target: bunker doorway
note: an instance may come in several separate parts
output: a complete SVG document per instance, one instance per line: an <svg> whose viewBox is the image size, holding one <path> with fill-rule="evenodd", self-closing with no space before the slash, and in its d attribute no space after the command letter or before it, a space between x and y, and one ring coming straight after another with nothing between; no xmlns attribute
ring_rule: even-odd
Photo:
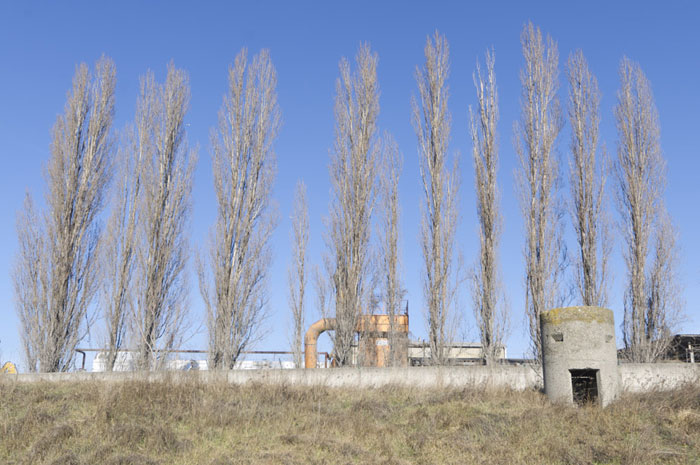
<svg viewBox="0 0 700 465"><path fill-rule="evenodd" d="M580 406L589 403L598 403L598 378L599 370L595 369L570 369L571 377L573 400L575 404Z"/></svg>

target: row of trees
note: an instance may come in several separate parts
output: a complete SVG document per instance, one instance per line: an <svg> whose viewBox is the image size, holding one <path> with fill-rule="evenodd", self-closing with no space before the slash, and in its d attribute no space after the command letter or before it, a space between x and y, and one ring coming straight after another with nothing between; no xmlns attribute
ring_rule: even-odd
<svg viewBox="0 0 700 465"><path fill-rule="evenodd" d="M76 345L98 318L103 322L108 371L114 367L119 349L135 350L139 369L155 369L166 359L165 354L179 345L188 324L187 305L188 284L185 268L190 254L186 229L190 216L192 181L197 155L186 143L185 121L190 95L187 73L170 64L164 84L157 83L151 72L142 78L134 122L116 137L113 133L115 66L108 58L100 59L92 76L85 64L78 67L66 107L55 126L46 176L46 211L37 213L30 195L26 196L25 207L18 217L19 249L13 276L27 366L30 371L64 371L70 369ZM218 217L209 239L209 257L197 257L199 284L208 315L210 363L213 368L231 368L245 346L253 340L267 301L265 282L270 261L269 238L277 220L269 204L276 165L272 146L279 127L279 111L276 100L276 73L265 50L248 62L246 50L238 55L229 71L229 89L220 111L218 130L212 132L214 182L218 203ZM104 231L96 220L110 198L111 212ZM96 301L100 312L89 312Z"/></svg>
<svg viewBox="0 0 700 465"><path fill-rule="evenodd" d="M134 122L116 136L113 125L116 70L111 60L102 57L92 74L84 64L77 69L64 113L55 123L46 177L46 208L38 212L29 193L17 222L19 245L13 279L27 365L31 371L65 371L71 366L76 345L98 318L103 324L108 369L113 369L119 349L136 350L139 369L157 369L168 351L179 345L188 324L186 264L190 255L186 227L190 216L192 180L197 154L188 147L184 123L190 96L187 73L170 64L165 82L158 83L151 72L142 78ZM577 303L600 306L607 304L610 219L606 199L613 171L629 278L625 295L624 342L633 361L648 361L659 357L677 306L675 234L663 204L665 165L659 145L659 126L650 86L638 65L624 58L620 68L621 87L615 112L619 138L617 157L613 163L599 145L599 91L581 51L571 54L567 63L571 135L569 164L570 210L578 245L572 256L576 271ZM208 242L208 254L195 257L199 286L206 308L211 368L232 368L243 350L257 338L266 311L268 270L271 262L270 238L278 220L270 201L276 166L273 145L280 126L275 70L266 50L251 59L243 49L229 69L229 85L212 138L212 166L218 211ZM335 138L329 169L332 187L323 267L314 274L320 312L335 316L334 354L339 365L350 364L358 316L378 311L396 316L403 296L399 244L401 153L389 133L380 136L377 125L379 111L378 56L362 44L353 67L343 58L335 98ZM566 205L560 190L562 178L555 150L564 121L558 98L558 54L555 42L528 23L521 36L525 64L521 72L521 118L514 128L518 160L517 181L525 227L525 301L534 355L540 356L538 315L566 300L563 280L567 257L562 236ZM457 242L460 182L458 160L449 153L450 117L448 106L449 45L438 32L426 41L424 66L416 69L418 96L412 100L412 120L417 136L423 194L420 242L424 261L423 278L430 349L434 363L445 363L445 347L456 326L456 297L464 278ZM493 363L505 338L507 308L499 271L498 246L502 231L497 178L499 161L497 127L499 117L494 54L491 50L473 76L478 103L470 111L480 248L479 257L468 274L485 361ZM309 269L306 254L310 234L305 184L296 188L292 230L292 259L288 275L294 357L300 365ZM398 361L396 333L390 331L390 364ZM104 230L97 221L106 203L112 207ZM372 240L372 224L377 224L377 241Z"/></svg>
<svg viewBox="0 0 700 465"><path fill-rule="evenodd" d="M605 151L599 149L600 95L597 82L580 50L569 56L566 69L569 86L568 117L571 130L569 169L570 196L568 206L578 244L571 256L575 269L574 302L585 305L606 306L609 285L608 260L611 252L610 223L606 194L614 193L619 213L619 228L625 243L623 250L628 273L624 301L623 337L628 356L632 361L643 362L656 360L665 350L671 326L677 321L680 309L678 282L675 274L676 254L676 234L663 204L666 174L666 165L660 149L658 117L650 85L639 65L626 58L622 59L619 70L620 84L614 113L618 134L617 158L611 163ZM519 158L518 185L526 232L525 256L526 268L526 310L529 317L532 346L535 357L541 357L539 316L544 310L561 305L568 297L562 286L562 276L568 258L562 236L565 201L558 193L561 175L554 149L564 122L558 98L558 53L556 43L549 37L544 40L539 29L528 23L521 36L525 65L521 72L521 120L515 125L516 149ZM614 185L608 186L609 174L613 177Z"/></svg>
<svg viewBox="0 0 700 465"><path fill-rule="evenodd" d="M678 320L681 302L676 273L676 233L663 204L666 170L659 143L659 122L650 86L639 65L624 57L620 65L621 87L614 113L619 135L617 157L612 161L599 141L600 90L581 50L571 54L565 67L570 96L566 108L571 129L568 200L562 193L563 175L556 152L559 135L566 123L559 100L559 57L556 43L531 23L525 26L520 37L525 65L521 71L521 119L514 124L515 147L518 158L517 187L525 229L525 304L533 356L541 358L539 314L569 301L588 306L606 306L610 282L608 262L612 250L609 196L615 193L628 273L624 301L623 337L628 356L632 361L653 361L664 353L671 327ZM328 227L328 250L317 288L323 314L335 314L337 329L333 340L336 359L341 364L348 363L357 317L380 308L389 315L396 315L403 292L399 269L398 234L398 182L402 160L389 135L381 143L375 134L378 109L377 58L363 45L356 58L357 69L352 75L346 60L341 61L336 100L336 140L330 171L333 189ZM450 115L448 107L449 44L438 32L426 41L424 65L416 70L418 97L412 100L412 122L416 132L423 193L420 242L424 262L423 279L429 342L433 363L445 363L445 346L456 329L456 297L463 280L461 260L456 242L460 184L458 160L449 153ZM478 105L469 109L479 228L479 258L468 272L474 311L486 363L493 363L503 345L508 318L506 301L500 279L498 246L502 232L497 175L499 161L497 127L499 114L494 52L487 51L484 72L478 62L474 78ZM295 215L295 272L290 285L299 345L303 319L299 297L304 294L303 253L309 234L299 235L299 224L308 225L307 214ZM381 206L377 260L371 261L370 232L375 190ZM568 209L578 245L573 252L568 252L562 234ZM567 286L565 272L573 264L574 286ZM391 354L395 354L395 342L390 335Z"/></svg>

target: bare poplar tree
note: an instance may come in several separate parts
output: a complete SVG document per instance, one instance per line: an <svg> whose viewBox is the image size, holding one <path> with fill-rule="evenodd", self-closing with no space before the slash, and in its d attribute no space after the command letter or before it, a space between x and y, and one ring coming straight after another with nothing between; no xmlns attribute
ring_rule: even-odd
<svg viewBox="0 0 700 465"><path fill-rule="evenodd" d="M515 146L519 161L519 169L516 175L526 234L524 253L526 268L525 282L526 288L525 306L529 324L532 349L536 359L541 360L541 347L539 318L541 313L561 304L559 285L563 264L562 256L564 252L561 233L561 210L556 193L559 176L555 147L556 139L563 125L557 93L558 89L558 53L556 43L549 37L544 42L540 29L529 23L522 30L521 41L525 64L520 74L522 87L521 104L521 121L514 126Z"/></svg>
<svg viewBox="0 0 700 465"><path fill-rule="evenodd" d="M665 356L671 340L672 330L682 317L682 291L677 271L678 258L677 232L664 206L661 204L655 232L654 252L652 265L647 280L647 293L648 297L645 321L645 343L642 352L641 361L655 361Z"/></svg>
<svg viewBox="0 0 700 465"><path fill-rule="evenodd" d="M171 63L168 67L165 84L157 84L151 71L142 80L138 107L136 139L144 139L139 199L135 290L136 300L132 322L133 337L138 354L139 369L155 369L163 363L164 351L173 349L182 335L186 314L187 285L185 271L189 249L186 231L191 205L192 178L197 155L187 147L184 117L189 106L190 91L186 72L177 68Z"/></svg>
<svg viewBox="0 0 700 465"><path fill-rule="evenodd" d="M448 164L448 148L451 118L447 105L448 98L449 46L445 38L436 32L433 38L427 37L425 49L425 66L421 69L416 68L416 80L418 85L420 102L412 100L413 117L412 122L419 141L420 171L424 195L422 206L421 244L425 265L423 277L424 283L424 294L427 305L427 317L432 363L444 364L446 356L445 346L448 340L448 317L455 305L457 288L456 269L454 257L455 235L459 214L458 200L459 174L456 158L453 167Z"/></svg>
<svg viewBox="0 0 700 465"><path fill-rule="evenodd" d="M305 295L308 274L306 268L306 254L309 236L309 226L308 209L306 197L306 186L302 181L297 183L295 191L292 221L292 262L288 269L289 303L292 310L293 329L292 342L292 349L295 364L298 368L303 366L303 341L305 325Z"/></svg>
<svg viewBox="0 0 700 465"><path fill-rule="evenodd" d="M371 52L369 45L362 44L356 56L356 71L351 71L348 60L342 59L339 65L340 76L336 84L335 111L335 143L329 167L332 189L327 241L329 250L325 260L326 269L332 291L329 309L335 311L336 329L333 339L335 360L342 366L351 363L351 353L357 319L360 314L370 312L371 255L370 244L371 218L375 204L376 176L379 147L375 137L377 116L379 112L379 88L377 78L378 55Z"/></svg>
<svg viewBox="0 0 700 465"><path fill-rule="evenodd" d="M403 165L403 160L395 140L387 133L384 138L380 174L381 200L381 214L380 263L382 277L383 297L386 313L389 317L390 324L388 337L389 349L389 358L388 362L390 366L397 366L401 364L401 344L406 344L399 337L395 324L394 317L400 314L401 302L405 294L400 275L401 264L399 246L400 208L398 187Z"/></svg>
<svg viewBox="0 0 700 465"><path fill-rule="evenodd" d="M48 331L48 326L51 320L51 314L48 305L48 272L46 236L43 224L38 216L31 197L28 192L25 197L23 209L17 216L18 249L12 274L15 304L21 327L21 336L26 366L30 372L41 371L40 361Z"/></svg>
<svg viewBox="0 0 700 465"><path fill-rule="evenodd" d="M219 213L209 246L209 260L210 274L206 272L204 263L199 261L199 286L208 312L210 367L216 369L232 369L241 353L255 339L264 315L267 301L266 284L271 258L269 241L278 217L269 203L276 170L276 163L273 145L280 126L280 113L277 102L276 87L276 72L267 50L262 50L248 65L247 50L243 49L236 57L233 65L229 70L229 88L220 111L218 130L212 133L212 166Z"/></svg>
<svg viewBox="0 0 700 465"><path fill-rule="evenodd" d="M659 122L650 84L639 65L624 57L619 70L621 83L615 113L619 141L616 168L618 184L618 202L622 220L620 224L626 247L623 252L628 271L628 280L624 303L623 337L629 358L636 362L653 362L663 353L671 324L671 312L677 312L678 308L671 308L678 291L674 268L676 254L675 249L675 234L663 206L663 194L666 182L666 164L661 152ZM655 254L653 264L649 268L647 261L651 253Z"/></svg>
<svg viewBox="0 0 700 465"><path fill-rule="evenodd" d="M141 107L149 103L142 98L138 102L136 127L141 129L137 132L130 128L125 133L124 146L119 150L117 160L118 178L114 188L112 210L105 235L103 235L101 248L103 253L104 275L102 286L102 302L105 325L106 348L107 352L105 369L109 371L113 370L119 352L125 345L128 327L128 317L134 310L134 293L132 278L136 270L137 238L137 226L139 222L139 194L141 187L142 158L148 149L149 135L145 127L148 110Z"/></svg>
<svg viewBox="0 0 700 465"><path fill-rule="evenodd" d="M498 247L501 235L502 219L499 210L499 195L497 187L498 152L497 133L496 129L499 116L498 107L498 96L495 75L495 60L493 52L486 51L486 76L483 77L479 63L473 78L477 93L477 114L470 109L471 133L475 174L475 183L477 198L477 212L479 223L480 258L471 276L473 304L485 362L490 365L495 362L503 343L506 319L506 309L501 284L498 259Z"/></svg>
<svg viewBox="0 0 700 465"><path fill-rule="evenodd" d="M93 77L84 63L76 71L63 115L59 116L53 130L51 154L46 171L47 192L46 197L47 213L37 216L30 198L25 201L25 211L19 215L17 227L20 247L13 276L17 311L21 323L23 342L28 369L32 371L51 372L68 370L73 360L75 347L84 333L88 310L98 286L97 247L101 231L95 218L101 211L109 180L109 170L113 149L110 133L114 112L115 67L111 60L103 57L97 63Z"/></svg>
<svg viewBox="0 0 700 465"><path fill-rule="evenodd" d="M570 184L572 201L571 214L579 248L579 253L575 254L576 284L582 304L588 306L605 306L607 301L607 291L608 285L607 264L611 249L611 243L608 225L608 217L604 202L605 196L606 168L597 155L599 134L599 112L600 95L596 78L590 72L583 54L580 50L569 56L567 67L567 75L569 83L569 100L568 111L571 128L571 137Z"/></svg>

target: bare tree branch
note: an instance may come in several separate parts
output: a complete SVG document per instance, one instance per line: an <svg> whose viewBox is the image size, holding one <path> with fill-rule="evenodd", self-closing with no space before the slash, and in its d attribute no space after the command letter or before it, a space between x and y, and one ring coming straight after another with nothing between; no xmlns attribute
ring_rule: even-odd
<svg viewBox="0 0 700 465"><path fill-rule="evenodd" d="M20 248L14 273L16 303L22 329L27 365L30 371L54 372L68 370L72 362L76 345L85 333L88 311L98 284L97 245L101 233L96 219L102 207L109 180L109 170L113 149L110 133L114 112L115 67L112 61L103 57L96 64L94 77L83 63L76 71L63 115L59 116L53 130L51 153L46 172L47 191L46 196L47 213L37 217L30 198L25 201L26 212L18 218L18 232Z"/></svg>
<svg viewBox="0 0 700 465"><path fill-rule="evenodd" d="M51 318L51 314L48 305L48 279L46 235L45 226L37 216L31 196L27 193L25 197L23 210L17 214L18 249L12 274L14 289L15 305L21 326L21 335L26 365L29 371L34 372L40 370L40 360L45 343L46 320Z"/></svg>
<svg viewBox="0 0 700 465"><path fill-rule="evenodd" d="M196 153L187 147L184 118L189 104L190 93L187 73L170 63L165 84L157 84L151 71L142 80L138 106L136 138L143 143L141 186L139 205L138 251L136 256L137 276L135 282L136 304L132 318L132 332L138 355L139 369L151 369L159 367L164 360L164 350L172 349L182 336L186 317L187 279L184 271L189 249L186 231L191 205L192 176L196 162Z"/></svg>
<svg viewBox="0 0 700 465"><path fill-rule="evenodd" d="M672 330L683 317L682 309L683 305L681 284L678 275L678 234L665 208L661 204L655 235L655 244L654 257L647 281L647 293L648 297L645 321L645 343L643 360L654 361L664 356L671 341Z"/></svg>
<svg viewBox="0 0 700 465"><path fill-rule="evenodd" d="M360 45L356 58L357 69L352 73L349 64L344 58L340 63L340 77L336 84L335 113L335 144L329 168L332 187L332 197L328 222L328 252L324 262L332 291L332 299L329 310L335 310L336 330L333 338L335 359L340 366L351 364L351 349L354 338L357 317L364 312L369 312L371 305L371 255L370 246L371 218L375 204L376 182L376 171L379 149L376 139L376 122L379 111L379 90L377 78L378 55L371 52L369 45Z"/></svg>
<svg viewBox="0 0 700 465"><path fill-rule="evenodd" d="M387 133L384 137L382 148L382 156L380 173L381 205L380 265L383 284L383 297L386 313L389 317L389 332L388 336L389 350L388 366L402 366L402 351L407 341L401 338L395 326L395 316L400 314L401 303L405 294L401 279L401 265L399 245L400 212L399 193L399 181L403 165L403 158L394 139Z"/></svg>
<svg viewBox="0 0 700 465"><path fill-rule="evenodd" d="M294 200L294 208L292 218L292 232L291 236L292 246L292 262L288 269L289 303L292 310L293 333L292 338L292 350L296 367L303 367L303 342L306 315L305 304L305 297L307 280L306 257L309 235L309 226L308 209L306 197L306 186L301 180L296 186Z"/></svg>
<svg viewBox="0 0 700 465"><path fill-rule="evenodd" d="M501 235L502 219L499 210L499 195L497 185L498 153L497 134L496 128L498 120L498 96L495 77L495 60L493 52L486 51L486 77L482 76L480 65L477 62L477 70L473 77L478 99L476 115L470 107L471 132L477 200L477 213L479 220L480 259L471 276L474 311L479 331L484 358L487 364L494 363L503 345L506 320L506 309L500 277L498 258L498 247Z"/></svg>
<svg viewBox="0 0 700 465"><path fill-rule="evenodd" d="M663 205L663 194L666 183L666 164L661 153L658 115L649 82L638 64L624 57L620 66L620 87L615 113L619 141L616 168L618 184L618 205L621 216L620 228L626 247L623 252L628 271L628 282L625 294L625 309L623 327L623 337L629 358L636 362L650 362L656 360L665 350L665 339L674 320L670 317L680 310L671 306L678 302L678 284L675 274L675 233ZM653 240L654 261L650 269L647 264Z"/></svg>
<svg viewBox="0 0 700 465"><path fill-rule="evenodd" d="M448 316L454 310L457 288L456 270L454 257L455 235L459 214L458 200L459 174L456 158L454 166L448 165L448 147L451 117L447 106L448 94L447 80L449 73L449 46L445 38L436 32L433 38L428 37L425 48L425 68L416 70L416 79L419 91L420 101L412 100L413 116L412 120L419 144L420 170L424 194L423 215L421 226L421 244L425 265L423 276L432 363L443 364L446 358L445 346L448 339Z"/></svg>
<svg viewBox="0 0 700 465"><path fill-rule="evenodd" d="M521 104L521 122L514 125L515 146L519 161L519 168L516 174L521 207L525 223L526 237L524 252L526 267L526 313L528 317L532 350L536 359L541 360L541 347L539 317L542 312L562 304L560 281L563 270L565 250L562 239L561 225L562 209L556 194L559 177L558 163L555 152L555 143L563 124L557 95L558 87L558 53L556 43L548 36L545 44L540 29L529 23L522 30L521 41L525 63L520 75L522 87Z"/></svg>
<svg viewBox="0 0 700 465"><path fill-rule="evenodd" d="M198 270L200 289L208 312L210 367L214 369L232 369L241 352L256 339L263 319L267 301L267 275L271 260L269 240L277 221L277 215L270 207L270 197L276 169L276 164L273 144L279 130L280 118L276 92L276 73L267 50L262 50L249 65L245 48L237 56L229 72L229 89L219 114L219 130L212 133L213 154L212 159L214 182L218 205L217 221L210 243L209 267L211 276L207 274L204 263L200 261Z"/></svg>
<svg viewBox="0 0 700 465"><path fill-rule="evenodd" d="M140 131L138 139L133 128L128 128L124 137L124 146L119 150L117 159L118 179L114 189L112 211L101 246L104 275L101 292L102 302L102 310L105 324L106 370L112 372L119 351L125 346L128 327L128 316L134 312L134 291L131 279L136 270L137 226L139 222L139 206L142 172L142 158L148 149L148 134L144 131ZM140 107L137 111L137 117L143 118L147 116L147 111ZM144 101L140 100L137 105L144 105ZM141 128L143 121L136 123Z"/></svg>
<svg viewBox="0 0 700 465"><path fill-rule="evenodd" d="M571 214L579 248L579 253L575 254L576 284L582 304L588 306L605 306L607 301L608 278L607 271L608 259L612 248L609 230L609 220L605 204L606 167L597 156L600 117L599 112L600 95L596 78L590 72L584 55L580 50L569 56L567 67L567 76L569 83L569 99L568 112L572 131L571 136L570 184L572 201Z"/></svg>

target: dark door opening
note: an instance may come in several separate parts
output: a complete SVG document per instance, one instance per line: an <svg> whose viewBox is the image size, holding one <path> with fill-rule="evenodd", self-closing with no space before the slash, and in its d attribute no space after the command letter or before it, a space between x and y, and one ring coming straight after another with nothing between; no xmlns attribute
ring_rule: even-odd
<svg viewBox="0 0 700 465"><path fill-rule="evenodd" d="M573 399L574 403L580 406L589 403L594 403L598 401L598 374L599 370L595 369L570 369L571 376Z"/></svg>

